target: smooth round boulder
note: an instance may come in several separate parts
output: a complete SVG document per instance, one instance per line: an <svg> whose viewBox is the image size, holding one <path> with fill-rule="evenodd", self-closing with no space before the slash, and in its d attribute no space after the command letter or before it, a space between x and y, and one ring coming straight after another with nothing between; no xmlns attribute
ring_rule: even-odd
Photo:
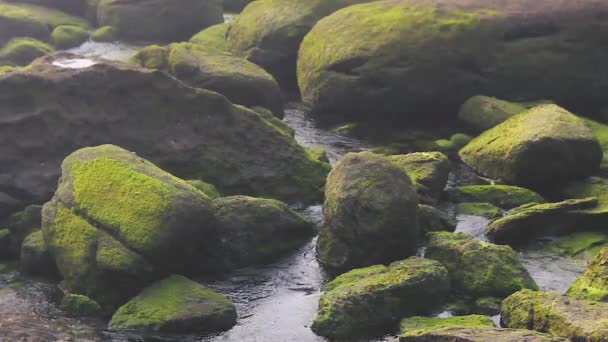
<svg viewBox="0 0 608 342"><path fill-rule="evenodd" d="M384 0L351 6L335 12L317 23L304 39L299 49L298 64L298 83L304 100L320 115L342 117L347 120L400 122L411 125L412 121L455 117L461 104L473 95L482 94L521 101L548 98L581 112L596 112L608 103L604 95L608 89L608 83L597 80L608 71L608 51L600 48L608 31L603 14L608 11L608 3L597 1L542 0L531 2L524 0L493 1L481 0L444 1L440 0ZM579 51L593 51L587 55Z"/></svg>
<svg viewBox="0 0 608 342"><path fill-rule="evenodd" d="M350 153L339 159L330 173L327 180L324 205L325 223L320 230L317 245L317 250L320 261L329 271L339 273L354 268L367 266L380 263L387 263L414 254L417 245L419 233L417 218L418 199L409 176L386 157L369 152Z"/></svg>
<svg viewBox="0 0 608 342"><path fill-rule="evenodd" d="M83 28L78 26L68 25L62 25L54 29L51 35L53 45L59 49L67 49L78 46L85 42L89 38L89 34L87 30Z"/></svg>
<svg viewBox="0 0 608 342"><path fill-rule="evenodd" d="M0 49L0 63L13 65L14 66L23 66L27 65L38 58L54 51L54 48L48 44L39 40L32 38L13 38Z"/></svg>
<svg viewBox="0 0 608 342"><path fill-rule="evenodd" d="M493 179L500 179L512 184L539 189L550 187L569 181L586 177L598 170L603 157L603 152L600 144L591 129L587 127L584 121L561 107L554 105L541 105L514 116L480 135L460 150L459 155L465 163L481 173Z"/></svg>
<svg viewBox="0 0 608 342"><path fill-rule="evenodd" d="M99 26L110 26L116 29L118 36L123 39L137 41L165 42L186 40L194 34L206 27L223 22L221 0L100 0L97 6L97 20Z"/></svg>

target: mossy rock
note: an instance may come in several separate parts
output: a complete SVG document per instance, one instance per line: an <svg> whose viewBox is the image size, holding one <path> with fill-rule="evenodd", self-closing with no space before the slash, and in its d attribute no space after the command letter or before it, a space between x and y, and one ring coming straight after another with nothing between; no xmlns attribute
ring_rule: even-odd
<svg viewBox="0 0 608 342"><path fill-rule="evenodd" d="M494 323L490 317L481 315L468 315L466 316L454 316L446 318L416 316L403 319L400 324L400 331L402 336L415 336L421 334L427 333L430 331L447 327L495 327Z"/></svg>
<svg viewBox="0 0 608 342"><path fill-rule="evenodd" d="M505 121L511 117L527 110L527 108L519 103L506 101L493 97L478 95L470 98L461 106L457 117L469 127L477 133L485 131Z"/></svg>
<svg viewBox="0 0 608 342"><path fill-rule="evenodd" d="M545 201L538 193L524 188L507 185L470 185L451 188L447 191L449 200L458 203L489 203L503 209L510 209L531 203L544 203Z"/></svg>
<svg viewBox="0 0 608 342"><path fill-rule="evenodd" d="M38 205L29 205L24 209L11 215L6 221L6 226L11 232L11 253L18 257L23 240L34 231L40 230L41 226L41 214L42 206Z"/></svg>
<svg viewBox="0 0 608 342"><path fill-rule="evenodd" d="M89 37L89 33L86 29L79 26L66 25L62 25L54 29L51 35L51 39L55 47L59 49L66 49L78 46L85 42Z"/></svg>
<svg viewBox="0 0 608 342"><path fill-rule="evenodd" d="M465 146L473 139L471 136L461 133L456 133L451 136L450 139L442 139L436 140L432 143L436 146L434 149L442 152L446 154L453 159L458 159L458 152L461 148Z"/></svg>
<svg viewBox="0 0 608 342"><path fill-rule="evenodd" d="M569 183L559 190L560 195L565 198L575 198L582 199L592 197L596 197L598 201L598 206L587 210L590 214L594 213L598 215L602 215L608 212L608 179L601 177L597 177L593 176L582 180Z"/></svg>
<svg viewBox="0 0 608 342"><path fill-rule="evenodd" d="M350 6L337 11L318 22L302 41L298 58L298 81L304 101L310 104L314 111L330 116L343 117L347 120L399 122L410 125L412 121L454 117L463 102L475 94L487 94L504 98L531 100L548 98L581 112L596 112L607 101L599 96L607 86L593 83L597 76L597 69L606 70L608 53L603 51L581 56L579 51L596 49L606 43L598 32L608 32L608 27L594 13L608 8L608 4L572 3L556 6L552 0L540 0L532 4L516 1L505 3L481 0L469 0L446 3L440 0L423 1L411 0L384 0ZM574 84L564 84L563 79L575 79ZM530 73L547 77L530 78ZM563 39L574 39L565 44Z"/></svg>
<svg viewBox="0 0 608 342"><path fill-rule="evenodd" d="M380 265L354 270L339 276L326 286L325 291L320 300L318 314L311 327L316 334L334 339L347 339L379 336L391 331L397 324L399 317L428 313L440 305L449 291L449 281L446 269L436 261L415 257L392 263L389 267Z"/></svg>
<svg viewBox="0 0 608 342"><path fill-rule="evenodd" d="M22 2L28 3L45 7L57 9L78 16L82 16L84 13L86 0L23 0Z"/></svg>
<svg viewBox="0 0 608 342"><path fill-rule="evenodd" d="M14 38L4 45L0 50L0 59L17 66L23 66L27 65L37 58L41 57L54 51L53 47L39 40L32 38Z"/></svg>
<svg viewBox="0 0 608 342"><path fill-rule="evenodd" d="M569 296L580 299L608 302L608 247L604 247L590 262L586 270L574 282L570 287L567 292Z"/></svg>
<svg viewBox="0 0 608 342"><path fill-rule="evenodd" d="M472 342L484 341L503 342L519 342L523 341L530 342L565 342L568 340L525 329L507 329L495 327L487 327L483 326L475 327L453 326L449 326L418 330L411 333L402 335L399 339L400 342L451 342L455 341Z"/></svg>
<svg viewBox="0 0 608 342"><path fill-rule="evenodd" d="M41 276L50 278L54 278L58 276L58 271L55 262L50 254L47 246L44 240L42 231L38 230L30 234L22 241L20 252L20 269L23 274L30 276Z"/></svg>
<svg viewBox="0 0 608 342"><path fill-rule="evenodd" d="M220 239L221 259L227 269L239 268L274 261L280 256L288 252L293 251L310 239L313 235L313 225L291 209L285 204L277 200L256 198L244 196L232 196L217 199L213 202L214 212L217 219Z"/></svg>
<svg viewBox="0 0 608 342"><path fill-rule="evenodd" d="M317 251L321 264L332 273L339 273L355 268L394 261L414 254L419 236L417 217L418 199L409 176L386 157L368 152L349 153L339 159L328 176L324 206L325 224L321 227L317 244Z"/></svg>
<svg viewBox="0 0 608 342"><path fill-rule="evenodd" d="M423 236L429 232L442 231L446 231L453 232L456 228L457 223L455 219L446 213L434 207L428 205L420 204L418 207L417 213L419 230Z"/></svg>
<svg viewBox="0 0 608 342"><path fill-rule="evenodd" d="M466 215L479 216L486 217L491 219L496 218L502 215L501 209L497 207L492 204L488 203L467 202L465 203L459 203L456 207L456 211L457 215Z"/></svg>
<svg viewBox="0 0 608 342"><path fill-rule="evenodd" d="M2 76L11 72L18 70L19 69L13 66L3 65L4 66L0 66L0 76Z"/></svg>
<svg viewBox="0 0 608 342"><path fill-rule="evenodd" d="M573 199L560 202L539 204L533 203L516 208L490 223L485 230L486 236L494 243L516 245L533 240L534 238L542 236L563 235L595 227L601 227L607 218L603 215L598 217L594 214L587 211L598 206L597 198L592 197L584 199Z"/></svg>
<svg viewBox="0 0 608 342"><path fill-rule="evenodd" d="M250 107L260 106L271 110L277 117L282 118L284 113L282 94L278 85L271 75L256 65L242 58L210 48L190 43L174 43L165 47L154 45L143 48L130 60L143 67L162 70L170 73L190 86L211 90L222 94L235 103Z"/></svg>
<svg viewBox="0 0 608 342"><path fill-rule="evenodd" d="M453 288L457 291L475 298L484 297L494 297L503 298L521 289L538 289L537 285L521 263L515 251L509 247L496 245L478 240L465 233L436 232L428 234L428 243L425 257L439 261L448 269Z"/></svg>
<svg viewBox="0 0 608 342"><path fill-rule="evenodd" d="M307 1L291 0L258 0L251 3L236 19L231 25L227 32L226 38L228 46L231 52L259 65L272 74L283 87L296 88L296 61L299 47L303 38L319 20L340 8L369 0L311 0Z"/></svg>
<svg viewBox="0 0 608 342"><path fill-rule="evenodd" d="M561 255L586 259L589 259L599 252L605 245L608 245L608 234L600 232L581 232L559 237L543 246L544 249Z"/></svg>
<svg viewBox="0 0 608 342"><path fill-rule="evenodd" d="M234 304L225 296L209 289L182 276L172 275L145 288L140 294L118 309L114 314L109 324L109 328L113 330L122 329L129 329L146 330L160 332L187 333L211 333L229 329L236 323L237 314Z"/></svg>
<svg viewBox="0 0 608 342"><path fill-rule="evenodd" d="M103 311L99 304L93 300L88 297L83 295L69 293L64 295L62 299L60 304L60 308L70 316L73 317L88 317L101 316L103 315Z"/></svg>
<svg viewBox="0 0 608 342"><path fill-rule="evenodd" d="M501 311L501 320L503 325L510 328L529 329L547 333L574 341L608 341L608 303L574 299L553 291L545 291L539 292L527 290L522 290L512 295L503 301Z"/></svg>
<svg viewBox="0 0 608 342"><path fill-rule="evenodd" d="M205 195L211 199L214 199L222 197L222 195L220 191L212 184L199 180L189 180L186 182L198 190L204 193Z"/></svg>
<svg viewBox="0 0 608 342"><path fill-rule="evenodd" d="M100 0L97 6L97 21L100 27L111 26L115 28L118 35L121 39L137 41L162 42L181 41L186 40L194 34L207 27L223 22L221 0L207 0L203 1L191 0L178 1L168 0L148 0L143 2L138 0Z"/></svg>
<svg viewBox="0 0 608 342"><path fill-rule="evenodd" d="M229 22L215 25L209 27L196 34L190 38L189 42L198 45L200 45L206 48L212 48L224 52L228 52L228 47L226 42L226 38L227 32L230 26Z"/></svg>
<svg viewBox="0 0 608 342"><path fill-rule="evenodd" d="M417 192L422 202L429 204L436 202L447 183L448 177L451 170L448 158L442 152L418 152L404 155L394 155L389 157L391 161L407 173L414 184Z"/></svg>
<svg viewBox="0 0 608 342"><path fill-rule="evenodd" d="M94 31L91 35L91 40L95 41L96 42L113 42L118 40L118 36L116 31L113 27L109 26L104 26Z"/></svg>
<svg viewBox="0 0 608 342"><path fill-rule="evenodd" d="M310 148L307 148L307 151L311 159L323 162L329 163L329 158L328 158L326 149L322 147L314 147Z"/></svg>
<svg viewBox="0 0 608 342"><path fill-rule="evenodd" d="M564 109L555 105L542 105L514 116L477 137L461 150L459 154L464 162L490 178L503 180L510 183L535 188L543 188L586 177L598 170L603 156L603 152L597 138L581 119Z"/></svg>
<svg viewBox="0 0 608 342"><path fill-rule="evenodd" d="M473 311L476 313L492 316L499 315L500 311L502 299L493 297L482 297L475 300L473 307Z"/></svg>

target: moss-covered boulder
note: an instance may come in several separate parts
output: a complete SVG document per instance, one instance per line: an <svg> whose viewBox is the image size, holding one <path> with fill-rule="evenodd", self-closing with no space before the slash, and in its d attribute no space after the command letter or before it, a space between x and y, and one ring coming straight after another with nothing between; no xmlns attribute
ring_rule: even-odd
<svg viewBox="0 0 608 342"><path fill-rule="evenodd" d="M84 28L79 26L67 25L61 25L54 29L51 34L51 38L53 45L59 49L66 49L78 46L85 42L89 37L89 32Z"/></svg>
<svg viewBox="0 0 608 342"><path fill-rule="evenodd" d="M417 219L418 199L409 176L386 157L368 152L360 153L350 153L339 159L328 176L324 204L325 224L321 227L317 244L317 250L320 261L331 272L341 272L354 268L394 261L413 254L416 248L419 234Z"/></svg>
<svg viewBox="0 0 608 342"><path fill-rule="evenodd" d="M494 243L516 245L540 236L562 235L591 228L593 226L601 226L606 220L606 216L597 217L592 213L587 213L588 209L596 208L598 204L597 198L592 198L567 200L561 202L540 204L532 203L514 209L501 218L492 221L485 229L486 236Z"/></svg>
<svg viewBox="0 0 608 342"><path fill-rule="evenodd" d="M190 332L211 333L229 329L236 323L237 313L234 305L227 297L182 276L172 275L145 288L140 294L118 309L114 314L109 324L110 329L133 329L166 332L186 333Z"/></svg>
<svg viewBox="0 0 608 342"><path fill-rule="evenodd" d="M33 38L14 38L5 44L0 50L0 62L18 66L23 66L27 65L37 58L41 57L54 51L54 48L48 44Z"/></svg>
<svg viewBox="0 0 608 342"><path fill-rule="evenodd" d="M510 183L535 188L543 188L591 175L598 169L603 157L603 151L596 137L581 119L564 109L555 105L541 105L514 116L477 137L466 146L459 153L463 161L475 169L491 178L504 180Z"/></svg>
<svg viewBox="0 0 608 342"><path fill-rule="evenodd" d="M595 214L595 215L600 217L608 213L608 179L603 177L597 177L589 177L583 180L576 181L569 183L559 190L560 195L564 198L575 198L582 199L592 197L596 197L598 201L598 205L596 207L585 210L591 215Z"/></svg>
<svg viewBox="0 0 608 342"><path fill-rule="evenodd" d="M458 118L468 126L472 130L479 133L489 129L505 121L511 117L529 109L522 104L503 100L493 97L476 95L464 102L459 111Z"/></svg>
<svg viewBox="0 0 608 342"><path fill-rule="evenodd" d="M224 194L240 194L279 199L291 203L309 203L321 200L323 188L330 165L311 159L305 149L297 144L295 140L256 112L231 104L224 96L206 90L193 88L165 73L116 62L87 58L63 52L41 58L27 68L10 73L0 78L0 117L10 117L15 119L0 121L0 162L3 166L3 188L13 189L17 200L26 199L31 202L45 202L53 195L60 175L60 164L65 156L81 147L112 143L137 153L162 168L183 179L201 179L213 184Z"/></svg>
<svg viewBox="0 0 608 342"><path fill-rule="evenodd" d="M447 269L454 289L472 297L484 297L488 296L502 298L522 289L539 289L534 281L521 263L515 251L507 246L500 246L478 240L465 233L436 232L428 234L428 243L425 257L441 262Z"/></svg>
<svg viewBox="0 0 608 342"><path fill-rule="evenodd" d="M419 152L403 155L394 155L389 157L392 162L397 165L405 171L413 182L420 199L422 202L431 203L436 202L446 185L451 168L450 163L447 156L440 152Z"/></svg>
<svg viewBox="0 0 608 342"><path fill-rule="evenodd" d="M282 254L293 250L300 246L313 235L313 226L300 215L292 210L285 204L276 200L264 199L242 196L232 196L218 199L213 202L214 212L217 219L220 239L221 259L225 264L226 268L238 268L272 261Z"/></svg>
<svg viewBox="0 0 608 342"><path fill-rule="evenodd" d="M400 324L400 331L402 338L401 340L407 340L406 337L410 337L422 335L438 329L440 330L447 327L495 327L494 323L490 317L481 315L467 315L465 316L455 316L444 318L432 317L416 316L403 319Z"/></svg>
<svg viewBox="0 0 608 342"><path fill-rule="evenodd" d="M511 328L530 329L569 339L571 341L608 341L608 303L597 302L573 299L554 291L541 292L522 290L512 295L503 301L501 311L501 321L507 327Z"/></svg>
<svg viewBox="0 0 608 342"><path fill-rule="evenodd" d="M61 11L45 7L19 2L10 2L4 1L0 3L0 46L17 37L29 37L44 41L49 43L52 31L58 26L65 25L79 26L84 28L88 27L88 23L84 19L67 14Z"/></svg>
<svg viewBox="0 0 608 342"><path fill-rule="evenodd" d="M292 88L296 86L296 61L299 47L303 38L320 19L343 7L371 0L311 0L307 1L293 0L256 0L246 7L229 29L226 36L229 49L234 53L245 58L269 71L281 85Z"/></svg>
<svg viewBox="0 0 608 342"><path fill-rule="evenodd" d="M104 26L94 31L91 35L91 40L98 42L113 42L118 40L118 35L117 30L110 26Z"/></svg>
<svg viewBox="0 0 608 342"><path fill-rule="evenodd" d="M520 187L505 185L469 185L450 188L447 192L449 200L458 203L489 203L503 209L510 209L531 203L544 203L545 201L540 195L533 191Z"/></svg>
<svg viewBox="0 0 608 342"><path fill-rule="evenodd" d="M479 216L486 217L492 219L501 216L502 212L499 208L489 203L468 202L464 203L459 203L456 207L456 215L464 215Z"/></svg>
<svg viewBox="0 0 608 342"><path fill-rule="evenodd" d="M608 247L604 247L590 262L584 273L577 278L568 290L568 295L579 299L584 299L608 302Z"/></svg>
<svg viewBox="0 0 608 342"><path fill-rule="evenodd" d="M479 93L510 99L533 100L548 98L581 112L594 112L607 102L601 96L607 85L596 83L598 70L606 71L608 52L603 51L581 56L580 51L596 50L604 44L603 36L608 29L595 14L608 8L608 4L561 2L557 6L554 0L541 0L536 2L469 0L446 3L440 0L384 0L351 6L335 12L317 23L302 41L298 58L298 82L305 102L311 104L314 110L327 115L344 116L349 120L387 121L392 119L411 124L412 120L455 116L460 105L467 99ZM530 79L531 74L544 76ZM564 79L576 80L569 84Z"/></svg>
<svg viewBox="0 0 608 342"><path fill-rule="evenodd" d="M190 42L197 45L200 45L206 48L212 48L221 51L228 52L228 47L226 41L226 36L230 23L223 23L221 24L214 25L205 29L191 37L189 41Z"/></svg>
<svg viewBox="0 0 608 342"><path fill-rule="evenodd" d="M579 258L585 260L589 260L599 252L604 246L608 246L608 234L600 232L580 232L558 237L543 245L544 249L560 255Z"/></svg>
<svg viewBox="0 0 608 342"><path fill-rule="evenodd" d="M441 327L416 330L412 332L401 335L399 339L400 342L451 342L455 341L462 342L479 342L483 341L504 342L565 342L569 340L525 329L507 329L495 327L485 327L487 326L472 327L452 325L441 326Z"/></svg>
<svg viewBox="0 0 608 342"><path fill-rule="evenodd" d="M427 313L436 308L443 300L449 291L449 282L446 269L436 261L415 257L394 263L389 266L378 265L360 269L353 270L338 277L326 285L325 291L320 300L318 314L311 328L319 335L334 338L346 339L381 335L392 331L401 317Z"/></svg>
<svg viewBox="0 0 608 342"><path fill-rule="evenodd" d="M190 43L175 43L165 47L154 45L146 47L139 51L131 60L145 68L158 69L168 72L192 87L207 89L223 94L234 103L244 105L248 107L261 107L268 108L278 117L283 117L283 103L281 90L272 76L258 66L242 58L210 48Z"/></svg>
<svg viewBox="0 0 608 342"><path fill-rule="evenodd" d="M69 293L64 295L60 303L60 308L70 316L74 317L99 316L103 315L103 311L99 304L93 300L86 296L75 294L71 294Z"/></svg>
<svg viewBox="0 0 608 342"><path fill-rule="evenodd" d="M104 145L97 147L80 149L69 156L63 161L61 179L53 200L45 205L43 211L43 231L45 240L64 279L66 290L73 293L88 295L103 305L116 303L130 294L141 289L141 284L158 275L150 272L155 270L159 273L188 270L188 262L199 248L213 250L217 244L216 228L210 201L205 195L184 181L158 168L149 162L124 149L111 145ZM197 260L199 264L210 260ZM112 282L121 279L117 285Z"/></svg>
<svg viewBox="0 0 608 342"><path fill-rule="evenodd" d="M419 204L417 212L418 224L421 235L424 235L429 232L440 231L448 231L453 232L456 228L457 223L455 219L451 216L445 212L429 205Z"/></svg>
<svg viewBox="0 0 608 342"><path fill-rule="evenodd" d="M17 68L13 66L3 65L1 66L0 67L0 76L2 76L10 72L17 70Z"/></svg>
<svg viewBox="0 0 608 342"><path fill-rule="evenodd" d="M40 276L52 278L56 277L59 274L54 260L50 254L47 246L44 240L42 231L38 230L27 236L22 242L20 252L20 269L23 274L31 276Z"/></svg>
<svg viewBox="0 0 608 342"><path fill-rule="evenodd" d="M138 41L166 42L186 40L194 34L206 27L223 22L221 0L184 0L180 1L168 0L100 0L97 7L97 19L99 27L110 26L116 29L118 36L122 39Z"/></svg>

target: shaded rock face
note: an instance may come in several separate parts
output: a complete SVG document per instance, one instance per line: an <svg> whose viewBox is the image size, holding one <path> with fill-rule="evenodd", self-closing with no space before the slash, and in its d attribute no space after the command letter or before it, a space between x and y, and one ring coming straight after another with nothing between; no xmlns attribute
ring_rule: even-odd
<svg viewBox="0 0 608 342"><path fill-rule="evenodd" d="M522 290L512 295L503 301L501 311L501 321L506 327L536 330L540 332L544 332L573 341L608 341L608 303L597 302L573 299L556 292L539 292L527 290Z"/></svg>
<svg viewBox="0 0 608 342"><path fill-rule="evenodd" d="M598 74L603 80L608 71L607 52L599 47L604 45L608 26L604 20L608 4L601 1L574 2L566 0L543 0L532 3L524 0L493 1L479 0L442 1L438 0L383 0L344 8L321 20L303 40L298 56L298 81L304 100L313 106L315 111L328 115L340 114L350 120L398 120L406 122L440 116L454 117L465 100L478 93L516 100L533 100L548 98L582 112L593 112L605 105L606 82L597 82ZM586 55L579 51L592 51Z"/></svg>
<svg viewBox="0 0 608 342"><path fill-rule="evenodd" d="M419 232L417 217L418 199L410 179L400 168L391 163L387 157L367 152L347 154L338 161L328 176L324 208L326 221L320 231L317 243L317 250L320 261L330 272L339 272L358 267L390 262L413 254L416 248Z"/></svg>
<svg viewBox="0 0 608 342"><path fill-rule="evenodd" d="M562 108L555 105L542 105L515 116L483 133L460 150L459 154L463 161L480 172L493 179L500 179L513 184L535 188L544 188L593 174L599 167L603 157L602 148L592 131L585 125L584 121Z"/></svg>
<svg viewBox="0 0 608 342"><path fill-rule="evenodd" d="M22 2L29 3L46 7L50 8L54 8L73 14L81 16L84 14L85 4L87 0L18 0L9 0L7 1Z"/></svg>
<svg viewBox="0 0 608 342"><path fill-rule="evenodd" d="M524 105L499 99L492 97L477 95L464 102L459 111L458 118L465 123L468 128L478 133L485 131L501 123L509 118L526 110L527 109Z"/></svg>
<svg viewBox="0 0 608 342"><path fill-rule="evenodd" d="M415 257L396 262L388 266L379 265L353 270L338 277L326 285L325 292L320 299L318 314L311 328L319 335L339 339L348 339L374 336L379 332L385 331L394 327L400 317L428 313L441 303L449 291L449 282L446 269L436 261Z"/></svg>
<svg viewBox="0 0 608 342"><path fill-rule="evenodd" d="M23 241L20 252L20 269L23 274L31 276L42 276L52 278L57 277L58 273L54 260L50 254L44 240L42 231L39 230L27 236Z"/></svg>
<svg viewBox="0 0 608 342"><path fill-rule="evenodd" d="M397 165L405 171L411 179L422 202L429 204L436 202L446 185L451 168L449 161L447 156L440 152L417 152L404 155L394 155L389 157L392 162Z"/></svg>
<svg viewBox="0 0 608 342"><path fill-rule="evenodd" d="M421 235L423 236L427 233L437 231L447 231L452 232L456 229L457 223L454 217L434 207L428 205L420 204L417 211L418 224Z"/></svg>
<svg viewBox="0 0 608 342"><path fill-rule="evenodd" d="M179 275L173 275L147 287L137 296L116 311L109 324L110 329L135 329L162 332L185 333L193 332L206 333L216 332L228 329L236 323L237 315L235 306L227 297Z"/></svg>
<svg viewBox="0 0 608 342"><path fill-rule="evenodd" d="M97 6L97 20L99 26L110 26L116 29L120 37L127 40L160 42L181 41L186 40L194 34L206 27L223 22L221 0L100 0Z"/></svg>
<svg viewBox="0 0 608 342"><path fill-rule="evenodd" d="M70 292L89 296L103 306L111 307L128 299L154 278L161 276L167 272L184 272L192 255L201 244L208 250L213 249L216 244L215 224L210 201L205 195L184 181L160 169L130 152L112 145L105 145L97 147L80 149L66 158L62 164L62 175L55 197L44 206L42 227L45 241L64 279L65 289Z"/></svg>
<svg viewBox="0 0 608 342"><path fill-rule="evenodd" d="M580 299L584 299L608 302L608 247L604 247L590 262L583 274L578 277L568 290L568 295Z"/></svg>
<svg viewBox="0 0 608 342"><path fill-rule="evenodd" d="M365 2L371 0L311 0L307 1L291 0L258 0L251 3L237 18L227 32L228 49L237 55L244 57L250 61L261 66L274 76L282 86L292 88L296 87L296 77L295 72L298 49L303 38L319 20L340 8L357 3Z"/></svg>
<svg viewBox="0 0 608 342"><path fill-rule="evenodd" d="M233 105L219 94L189 87L162 72L135 67L113 62L80 59L74 55L62 53L41 58L25 71L11 72L0 79L0 165L0 189L13 196L35 202L44 202L52 196L60 173L60 162L70 153L80 147L112 143L135 152L166 170L185 179L201 179L214 184L227 194L236 193L257 195L291 201L309 202L319 199L329 166L309 158L307 152L288 135L279 131L256 113ZM87 67L67 68L55 65L63 63L82 63Z"/></svg>
<svg viewBox="0 0 608 342"><path fill-rule="evenodd" d="M281 90L274 79L260 67L244 59L216 49L190 43L175 43L165 47L148 46L138 52L131 60L143 67L162 70L168 72L192 87L205 89L221 93L234 103L250 107L261 107L269 109L278 117L283 118L284 110Z"/></svg>
<svg viewBox="0 0 608 342"><path fill-rule="evenodd" d="M444 232L428 234L429 242L425 256L440 262L448 269L453 288L469 296L477 298L486 296L503 298L517 291L525 288L532 289L539 289L534 281L520 262L516 252L508 246L500 246L480 241L465 233L456 234Z"/></svg>

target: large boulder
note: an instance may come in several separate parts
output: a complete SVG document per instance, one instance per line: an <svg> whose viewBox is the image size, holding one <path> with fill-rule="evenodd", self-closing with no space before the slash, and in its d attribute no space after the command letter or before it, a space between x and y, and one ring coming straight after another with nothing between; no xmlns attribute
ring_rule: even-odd
<svg viewBox="0 0 608 342"><path fill-rule="evenodd" d="M419 231L417 221L417 213L418 199L409 177L386 157L368 152L350 153L339 159L328 176L324 206L325 222L320 231L317 243L317 250L320 261L330 272L340 272L355 268L394 261L413 254L417 245Z"/></svg>
<svg viewBox="0 0 608 342"><path fill-rule="evenodd" d="M293 0L258 0L251 3L237 18L227 32L227 40L229 48L233 53L246 58L250 61L261 66L273 75L281 85L293 88L296 83L296 62L298 49L303 38L320 19L341 8L349 5L372 0L311 0L307 1Z"/></svg>
<svg viewBox="0 0 608 342"><path fill-rule="evenodd" d="M589 263L587 268L573 283L568 290L568 295L580 299L584 299L608 302L608 247L604 247Z"/></svg>
<svg viewBox="0 0 608 342"><path fill-rule="evenodd" d="M313 235L313 225L291 209L285 204L276 200L255 198L243 196L232 196L217 199L213 201L214 212L218 222L218 230L222 259L227 268L238 268L272 261L282 254L293 250L300 246Z"/></svg>
<svg viewBox="0 0 608 342"><path fill-rule="evenodd" d="M490 178L503 180L510 183L535 188L545 188L567 181L588 176L598 170L603 157L602 149L596 137L581 119L564 109L555 105L541 105L512 117L474 139L459 152L463 161L472 167Z"/></svg>
<svg viewBox="0 0 608 342"><path fill-rule="evenodd" d="M165 73L109 61L85 59L71 54L59 53L38 60L25 70L12 72L0 78L0 164L4 165L0 173L0 187L11 189L29 202L44 202L52 196L60 173L60 164L64 157L80 147L112 143L135 152L166 170L184 179L202 179L217 186L225 194L244 194L275 198L290 202L308 202L320 200L329 165L311 159L304 148L298 145L292 137L276 128L257 113L231 104L226 98L216 93L189 87Z"/></svg>
<svg viewBox="0 0 608 342"><path fill-rule="evenodd" d="M429 313L442 303L449 290L449 281L446 269L436 261L415 257L394 263L389 266L378 265L360 269L353 270L338 277L326 285L325 292L320 299L318 314L311 328L319 335L337 339L357 338L381 335L392 330L401 317Z"/></svg>
<svg viewBox="0 0 608 342"><path fill-rule="evenodd" d="M455 116L460 105L473 95L483 94L516 100L534 100L548 98L582 112L594 112L606 104L605 94L608 84L598 81L608 70L608 52L599 48L605 44L604 38L608 30L599 14L608 9L608 3L598 1L576 2L565 0L540 0L533 3L523 0L494 1L478 0L443 1L439 0L383 0L344 8L319 21L301 43L298 60L298 82L305 102L311 104L314 110L323 114L345 116L347 120L387 121L392 119L411 124L412 120ZM594 51L582 56L579 51Z"/></svg>
<svg viewBox="0 0 608 342"><path fill-rule="evenodd" d="M192 36L189 41L194 44L203 46L206 48L212 48L221 51L228 52L228 48L226 40L226 35L229 28L231 24L227 23L224 23L215 25L209 27Z"/></svg>
<svg viewBox="0 0 608 342"><path fill-rule="evenodd" d="M536 330L540 332L550 333L552 335L566 338L572 341L594 341L601 342L608 341L608 303L605 303L573 299L554 291L540 292L528 290L522 290L512 295L503 301L501 311L501 320L504 326L512 328Z"/></svg>
<svg viewBox="0 0 608 342"><path fill-rule="evenodd" d="M110 26L116 29L119 36L124 39L139 41L169 42L186 40L194 34L206 27L223 22L221 0L100 0L97 6L97 20L99 26Z"/></svg>
<svg viewBox="0 0 608 342"><path fill-rule="evenodd" d="M411 179L421 200L427 203L432 203L437 200L445 187L447 183L449 174L451 170L450 163L447 156L440 152L418 152L404 155L394 155L389 157L392 162L397 165L405 171Z"/></svg>
<svg viewBox="0 0 608 342"><path fill-rule="evenodd" d="M110 306L119 304L152 279L166 273L187 271L190 259L199 249L214 250L218 242L214 218L210 201L207 196L190 185L130 152L111 144L97 147L79 149L63 161L61 179L53 199L44 206L42 223L44 238L64 280L64 287L69 292L86 295L103 305ZM211 260L196 260L196 263L215 262Z"/></svg>
<svg viewBox="0 0 608 342"><path fill-rule="evenodd" d="M244 59L216 49L190 43L175 43L165 47L154 45L146 47L139 51L131 60L141 66L152 69L164 70L192 87L206 89L220 93L226 96L231 102L249 107L261 107L269 109L278 117L283 117L284 112L281 89L271 75L258 66Z"/></svg>
<svg viewBox="0 0 608 342"><path fill-rule="evenodd" d="M109 324L110 329L135 329L169 333L211 333L229 329L236 323L237 314L235 306L227 297L182 276L173 275L147 287L137 296L116 311Z"/></svg>
<svg viewBox="0 0 608 342"><path fill-rule="evenodd" d="M443 264L449 273L453 289L466 295L477 298L482 297L494 297L503 298L522 289L538 289L537 285L521 263L515 251L509 247L496 245L478 240L465 233L436 232L428 234L429 242L427 246L425 257L436 260Z"/></svg>

